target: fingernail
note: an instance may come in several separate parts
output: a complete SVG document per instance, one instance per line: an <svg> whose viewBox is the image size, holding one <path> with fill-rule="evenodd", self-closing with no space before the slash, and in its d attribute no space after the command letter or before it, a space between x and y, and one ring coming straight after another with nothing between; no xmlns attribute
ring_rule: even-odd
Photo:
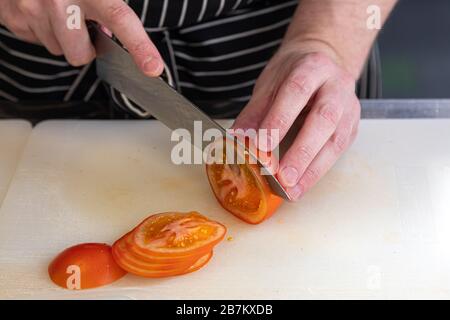
<svg viewBox="0 0 450 320"><path fill-rule="evenodd" d="M147 75L154 76L158 76L160 73L161 65L160 60L154 57L150 57L146 59L143 66L144 71Z"/></svg>
<svg viewBox="0 0 450 320"><path fill-rule="evenodd" d="M294 187L297 183L297 181L299 177L298 170L293 167L286 167L281 170L280 175L280 179L283 185L284 185L288 187Z"/></svg>
<svg viewBox="0 0 450 320"><path fill-rule="evenodd" d="M303 193L302 186L301 188L300 184L297 184L295 187L289 190L288 191L289 194L292 200L298 200L301 196Z"/></svg>

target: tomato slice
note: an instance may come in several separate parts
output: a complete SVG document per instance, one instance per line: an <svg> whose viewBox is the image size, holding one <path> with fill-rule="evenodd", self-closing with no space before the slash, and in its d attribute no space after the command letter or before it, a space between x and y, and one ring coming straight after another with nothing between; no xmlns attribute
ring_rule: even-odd
<svg viewBox="0 0 450 320"><path fill-rule="evenodd" d="M114 244L112 249L112 253L116 261L121 262L126 265L150 271L160 271L179 270L183 270L187 269L195 263L201 256L194 256L187 259L181 259L167 263L159 261L158 262L150 261L146 257L135 255L132 251L128 250L127 240L131 235L127 235L120 239Z"/></svg>
<svg viewBox="0 0 450 320"><path fill-rule="evenodd" d="M283 199L274 194L265 178L261 174L261 169L257 164L249 163L249 158L247 155L243 164L227 164L224 150L216 150L223 153L223 163L212 163L206 165L207 176L214 194L222 207L244 221L252 224L256 224L260 223L271 216L283 202ZM266 163L270 161L270 154L260 152L259 150L258 154Z"/></svg>
<svg viewBox="0 0 450 320"><path fill-rule="evenodd" d="M191 261L193 265L193 263L206 253L210 251L201 251L197 253L189 255L183 255L171 257L172 256L165 256L155 255L145 249L141 248L134 243L134 238L132 234L128 234L124 240L126 244L126 248L130 254L131 254L136 258L142 261L155 264L173 264L182 263L187 261Z"/></svg>
<svg viewBox="0 0 450 320"><path fill-rule="evenodd" d="M50 264L48 268L48 272L51 279L54 283L63 288L76 290L93 288L109 284L123 277L126 273L115 261L112 254L110 245L95 243L87 243L74 246L67 249L60 253Z"/></svg>
<svg viewBox="0 0 450 320"><path fill-rule="evenodd" d="M188 268L168 269L165 270L149 269L145 267L139 266L133 264L123 256L117 255L116 259L117 262L122 268L135 275L150 278L156 278L176 276L185 274L190 273L196 271L201 268L208 263L214 253L211 251L200 258L189 267Z"/></svg>
<svg viewBox="0 0 450 320"><path fill-rule="evenodd" d="M143 255L165 257L189 257L193 255L207 254L217 244L222 241L226 233L226 227L219 223L208 219L197 212L177 213L179 212L170 212L153 215L142 222L133 232L133 237L132 241L135 245L136 251Z"/></svg>

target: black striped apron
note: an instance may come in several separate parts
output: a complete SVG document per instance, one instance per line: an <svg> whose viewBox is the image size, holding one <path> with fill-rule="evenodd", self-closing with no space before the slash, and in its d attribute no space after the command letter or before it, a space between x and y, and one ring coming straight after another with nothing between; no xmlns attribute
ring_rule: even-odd
<svg viewBox="0 0 450 320"><path fill-rule="evenodd" d="M256 79L278 47L281 41L297 5L297 0L129 0L128 3L141 19L147 31L159 50L165 61L175 88L193 102L213 116L235 116L249 99ZM3 27L0 31L0 99L15 101L86 101L107 99L109 95L118 106L140 117L149 117L143 114L120 94L102 85L96 76L94 63L80 68L72 68L62 57L53 57L42 47L20 41Z"/></svg>

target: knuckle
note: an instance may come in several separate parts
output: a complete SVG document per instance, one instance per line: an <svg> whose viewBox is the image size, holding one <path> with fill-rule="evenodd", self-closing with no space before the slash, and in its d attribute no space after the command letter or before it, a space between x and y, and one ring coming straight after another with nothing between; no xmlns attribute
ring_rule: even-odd
<svg viewBox="0 0 450 320"><path fill-rule="evenodd" d="M306 169L302 179L305 186L309 186L313 185L316 181L318 181L320 177L320 173L315 169L311 168L307 168L309 169Z"/></svg>
<svg viewBox="0 0 450 320"><path fill-rule="evenodd" d="M283 114L279 114L271 120L268 127L280 130L284 128L288 128L290 123L288 118Z"/></svg>
<svg viewBox="0 0 450 320"><path fill-rule="evenodd" d="M146 42L140 42L133 44L131 48L127 48L136 55L141 56L148 56L152 49L150 44Z"/></svg>
<svg viewBox="0 0 450 320"><path fill-rule="evenodd" d="M334 134L331 139L336 153L339 154L343 153L347 148L349 144L349 135L347 134Z"/></svg>
<svg viewBox="0 0 450 320"><path fill-rule="evenodd" d="M126 22L127 18L130 16L131 12L130 8L123 2L124 3L119 2L119 3L110 4L106 9L106 16L109 21L113 23L119 23Z"/></svg>
<svg viewBox="0 0 450 320"><path fill-rule="evenodd" d="M20 12L21 12L26 15L31 16L32 16L36 15L37 11L36 9L35 2L34 1L24 0L19 0L16 5Z"/></svg>
<svg viewBox="0 0 450 320"><path fill-rule="evenodd" d="M318 115L320 119L324 122L326 126L335 127L333 128L337 127L337 125L340 119L339 107L334 103L326 103L320 107L318 111Z"/></svg>
<svg viewBox="0 0 450 320"><path fill-rule="evenodd" d="M294 92L301 95L309 95L312 91L307 79L303 76L299 75L294 75L289 78L287 82L287 88L292 92Z"/></svg>
<svg viewBox="0 0 450 320"><path fill-rule="evenodd" d="M320 52L315 52L308 55L309 64L310 63L316 66L321 65L319 66L327 65L331 65L332 63L332 59L325 54Z"/></svg>
<svg viewBox="0 0 450 320"><path fill-rule="evenodd" d="M14 34L24 37L24 36L29 34L29 30L28 30L27 26L26 26L19 22L14 21L10 21L10 22L6 24L9 30Z"/></svg>
<svg viewBox="0 0 450 320"><path fill-rule="evenodd" d="M297 154L299 161L303 163L304 164L308 164L313 160L314 156L314 155L313 151L311 147L307 145L301 145L297 150Z"/></svg>

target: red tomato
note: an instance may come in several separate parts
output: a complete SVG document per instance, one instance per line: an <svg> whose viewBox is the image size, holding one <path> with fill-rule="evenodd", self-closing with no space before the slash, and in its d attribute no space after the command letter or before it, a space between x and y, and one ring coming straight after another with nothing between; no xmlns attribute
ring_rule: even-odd
<svg viewBox="0 0 450 320"><path fill-rule="evenodd" d="M169 269L165 270L149 269L146 267L141 267L130 264L128 260L122 256L116 256L117 261L120 266L128 271L128 272L138 276L150 278L156 278L176 276L185 274L193 272L198 270L208 263L214 253L211 251L199 259L195 262L191 266L187 268Z"/></svg>
<svg viewBox="0 0 450 320"><path fill-rule="evenodd" d="M196 212L181 213L175 212L167 212L153 215L147 218L133 230L114 243L112 253L115 260L121 267L129 272L139 276L156 278L180 275L198 270L210 260L214 246L224 238L226 231L224 226L207 218Z"/></svg>
<svg viewBox="0 0 450 320"><path fill-rule="evenodd" d="M105 244L91 243L85 243L69 248L60 253L51 263L48 268L49 275L52 281L59 286L67 289L71 289L75 290L93 288L109 284L123 277L126 273L115 261L112 255L110 246Z"/></svg>
<svg viewBox="0 0 450 320"><path fill-rule="evenodd" d="M205 254L212 250L215 245L222 241L226 233L226 227L219 223L208 219L197 212L180 213L176 212L168 212L153 215L146 219L141 224L137 226L132 235L136 250L147 256L170 257L189 257L193 255Z"/></svg>
<svg viewBox="0 0 450 320"><path fill-rule="evenodd" d="M175 260L171 262L167 262L150 259L143 255L137 255L132 251L128 249L127 242L131 235L127 235L119 240L113 245L112 253L116 261L119 263L126 261L126 264L132 266L152 271L172 270L176 270L180 269L184 270L187 269L197 261L201 256L194 256L181 259Z"/></svg>
<svg viewBox="0 0 450 320"><path fill-rule="evenodd" d="M283 199L274 194L265 178L260 173L261 168L256 164L249 163L249 157L245 155L245 163L241 164L226 164L226 156L223 150L218 149L217 152L223 152L223 163L217 163L207 164L206 168L207 176L214 194L222 207L244 221L252 224L256 224L260 223L271 216L283 202ZM270 154L258 151L258 155L261 161L272 168L275 162L271 158Z"/></svg>

